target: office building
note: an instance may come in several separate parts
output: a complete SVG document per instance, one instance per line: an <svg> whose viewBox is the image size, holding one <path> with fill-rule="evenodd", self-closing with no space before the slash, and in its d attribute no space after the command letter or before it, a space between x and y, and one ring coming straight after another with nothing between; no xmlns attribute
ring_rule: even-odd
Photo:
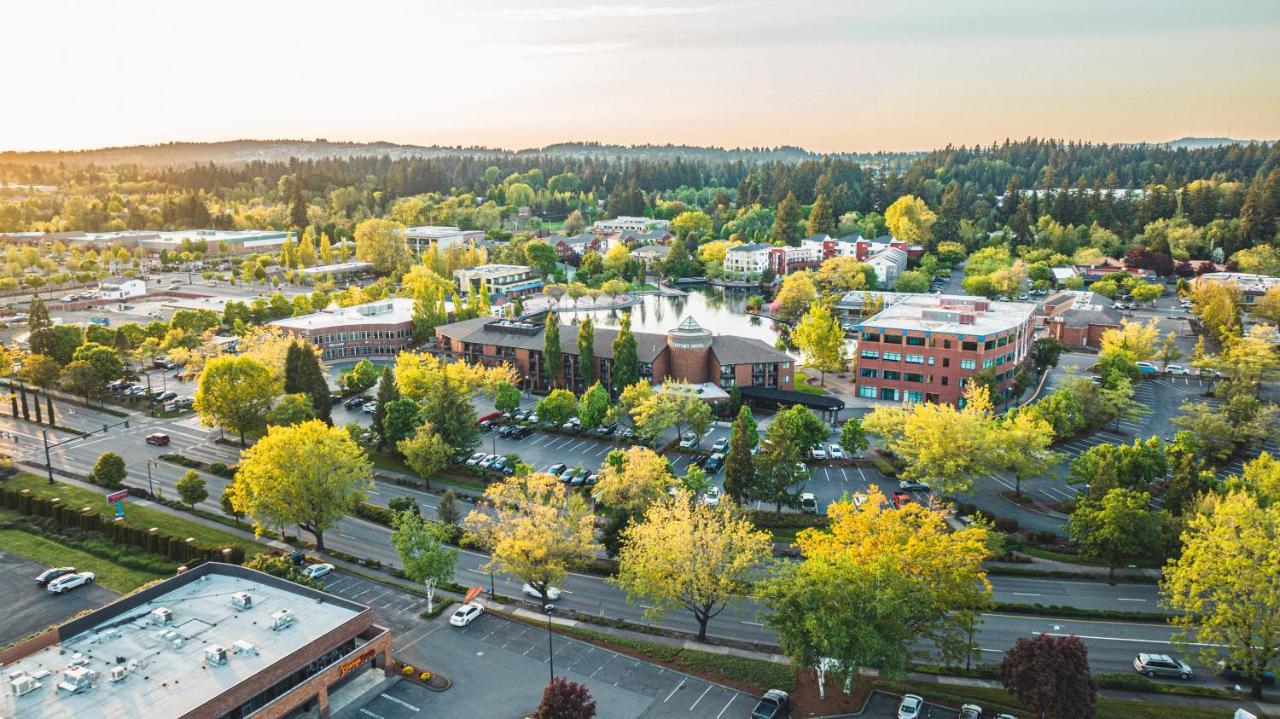
<svg viewBox="0 0 1280 719"><path fill-rule="evenodd" d="M325 360L355 359L372 356L393 357L413 344L412 320L414 300L407 298L391 298L361 305L323 310L304 315L277 320L271 324L310 341L319 347Z"/></svg>
<svg viewBox="0 0 1280 719"><path fill-rule="evenodd" d="M483 288L491 294L509 298L532 294L540 290L543 284L540 274L529 266L517 265L489 264L455 270L453 275L460 292L468 295Z"/></svg>
<svg viewBox="0 0 1280 719"><path fill-rule="evenodd" d="M606 220L599 220L593 223L593 232L597 234L607 234L627 232L642 233L651 230L667 230L669 226L669 221L645 217L623 216Z"/></svg>
<svg viewBox="0 0 1280 719"><path fill-rule="evenodd" d="M1266 275L1232 272L1211 272L1198 276L1192 280L1193 286L1198 286L1210 284L1223 284L1232 285L1241 291L1242 301L1246 304L1251 304L1273 287L1280 285L1280 278Z"/></svg>
<svg viewBox="0 0 1280 719"><path fill-rule="evenodd" d="M87 719L185 718L273 719L308 710L327 718L330 694L369 670L387 670L391 660L391 633L373 622L373 610L357 603L240 566L208 562L17 644L2 654L8 686L0 695L0 716L28 719Z"/></svg>
<svg viewBox="0 0 1280 719"><path fill-rule="evenodd" d="M463 230L457 227L447 226L420 226L403 229L403 233L408 247L416 253L420 253L429 249L433 246L442 251L457 247L464 247L473 243L477 244L485 240L485 233L481 230Z"/></svg>

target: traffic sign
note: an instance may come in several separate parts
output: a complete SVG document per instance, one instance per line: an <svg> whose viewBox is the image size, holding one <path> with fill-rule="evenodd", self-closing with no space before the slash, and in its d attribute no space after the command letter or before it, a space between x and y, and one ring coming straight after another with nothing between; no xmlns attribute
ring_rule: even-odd
<svg viewBox="0 0 1280 719"><path fill-rule="evenodd" d="M106 495L106 502L110 504L121 501L129 496L128 490L120 490Z"/></svg>

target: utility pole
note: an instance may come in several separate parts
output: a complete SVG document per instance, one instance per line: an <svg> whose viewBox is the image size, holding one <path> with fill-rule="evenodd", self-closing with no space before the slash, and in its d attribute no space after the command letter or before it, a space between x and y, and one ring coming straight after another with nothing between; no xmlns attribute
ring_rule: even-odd
<svg viewBox="0 0 1280 719"><path fill-rule="evenodd" d="M48 435L48 430L44 429L42 432L47 475L49 484L54 484L54 481L51 462L51 449L69 443L87 438L95 434L98 430L89 431L81 435L74 435L66 439L50 443ZM105 433L112 428L123 426L126 430L129 426L129 420L126 419L112 424L103 424L101 432Z"/></svg>

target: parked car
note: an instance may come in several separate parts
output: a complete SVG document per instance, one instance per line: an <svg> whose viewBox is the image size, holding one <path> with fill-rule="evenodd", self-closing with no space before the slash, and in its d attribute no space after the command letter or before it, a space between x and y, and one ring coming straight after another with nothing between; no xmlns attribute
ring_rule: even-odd
<svg viewBox="0 0 1280 719"><path fill-rule="evenodd" d="M713 486L708 488L700 500L705 506L712 507L717 507L721 500L721 490L717 487Z"/></svg>
<svg viewBox="0 0 1280 719"><path fill-rule="evenodd" d="M594 435L601 438L610 436L617 430L617 425L613 423L609 423L601 426L593 430Z"/></svg>
<svg viewBox="0 0 1280 719"><path fill-rule="evenodd" d="M558 480L568 485L573 479L577 471L573 469L566 469L559 475Z"/></svg>
<svg viewBox="0 0 1280 719"><path fill-rule="evenodd" d="M576 433L580 428L581 424L579 419L575 417L565 422L561 425L561 430L567 433Z"/></svg>
<svg viewBox="0 0 1280 719"><path fill-rule="evenodd" d="M359 395L357 395L347 399L343 403L344 407L348 409L354 409L361 406L366 401L364 397Z"/></svg>
<svg viewBox="0 0 1280 719"><path fill-rule="evenodd" d="M93 583L95 579L95 575L91 572L81 572L77 573L65 574L48 583L46 590L52 594L59 595L84 585Z"/></svg>
<svg viewBox="0 0 1280 719"><path fill-rule="evenodd" d="M893 493L891 498L892 504L895 509L901 509L912 501L909 494L905 492L900 491Z"/></svg>
<svg viewBox="0 0 1280 719"><path fill-rule="evenodd" d="M929 489L928 485L922 482L911 480L899 480L899 489L908 491L915 490L927 490Z"/></svg>
<svg viewBox="0 0 1280 719"><path fill-rule="evenodd" d="M846 455L842 447L837 444L830 444L828 447L828 455L833 460L842 460L846 459Z"/></svg>
<svg viewBox="0 0 1280 719"><path fill-rule="evenodd" d="M791 706L788 694L782 690L770 689L760 698L751 713L751 719L788 719L791 715Z"/></svg>
<svg viewBox="0 0 1280 719"><path fill-rule="evenodd" d="M1167 366L1167 371L1172 375L1185 375L1189 374L1188 370L1184 367L1180 365L1175 364L1171 364Z"/></svg>
<svg viewBox="0 0 1280 719"><path fill-rule="evenodd" d="M165 391L156 397L156 402L166 402L174 399L178 396L176 392L170 391Z"/></svg>
<svg viewBox="0 0 1280 719"><path fill-rule="evenodd" d="M449 622L451 625L459 627L466 627L483 613L483 607L477 603L473 602L462 605L450 617Z"/></svg>
<svg viewBox="0 0 1280 719"><path fill-rule="evenodd" d="M169 435L162 433L153 433L145 436L145 443L157 446L165 446L169 445L170 441Z"/></svg>
<svg viewBox="0 0 1280 719"><path fill-rule="evenodd" d="M363 413L372 414L376 411L378 405L377 401L370 401L365 403L361 406L361 410Z"/></svg>
<svg viewBox="0 0 1280 719"><path fill-rule="evenodd" d="M49 568L40 573L35 579L36 584L40 586L46 586L51 582L62 576L75 573L75 567L65 567Z"/></svg>
<svg viewBox="0 0 1280 719"><path fill-rule="evenodd" d="M902 699L897 711L897 719L920 719L924 705L924 701L919 695L907 694Z"/></svg>
<svg viewBox="0 0 1280 719"><path fill-rule="evenodd" d="M713 443L710 450L714 453L723 453L727 452L729 445L729 438L720 438Z"/></svg>
<svg viewBox="0 0 1280 719"><path fill-rule="evenodd" d="M530 416L530 411L526 410L518 410L513 414L513 418L517 421L525 421Z"/></svg>
<svg viewBox="0 0 1280 719"><path fill-rule="evenodd" d="M476 465L482 469L491 469L496 461L500 460L499 455L487 455Z"/></svg>
<svg viewBox="0 0 1280 719"><path fill-rule="evenodd" d="M1158 369L1153 363L1142 361L1140 361L1135 363L1142 375L1154 374L1158 374Z"/></svg>
<svg viewBox="0 0 1280 719"><path fill-rule="evenodd" d="M566 470L567 465L563 463L558 463L553 465L548 468L547 473L553 476L558 476Z"/></svg>
<svg viewBox="0 0 1280 719"><path fill-rule="evenodd" d="M972 704L963 704L960 710L959 719L983 719L983 712L980 706Z"/></svg>
<svg viewBox="0 0 1280 719"><path fill-rule="evenodd" d="M309 578L314 580L327 575L335 571L334 565L328 563L312 564L303 570L303 574Z"/></svg>
<svg viewBox="0 0 1280 719"><path fill-rule="evenodd" d="M541 600L543 595L539 590L526 582L522 587L522 593L527 596L534 599ZM546 599L549 601L557 601L561 595L561 590L553 586L548 586L546 593Z"/></svg>
<svg viewBox="0 0 1280 719"><path fill-rule="evenodd" d="M1195 673L1189 665L1169 655L1140 653L1135 658L1133 664L1135 671L1148 677L1162 676L1167 677L1174 677L1184 679L1191 679Z"/></svg>
<svg viewBox="0 0 1280 719"><path fill-rule="evenodd" d="M464 461L467 466L477 466L482 460L486 459L488 455L485 453L477 452L472 454L469 458Z"/></svg>
<svg viewBox="0 0 1280 719"><path fill-rule="evenodd" d="M718 472L723 468L725 460L725 455L721 453L717 452L707 457L703 465L704 471L708 474L714 474Z"/></svg>
<svg viewBox="0 0 1280 719"><path fill-rule="evenodd" d="M526 426L520 426L515 428L515 430L511 436L514 439L521 439L530 436L533 430Z"/></svg>
<svg viewBox="0 0 1280 719"><path fill-rule="evenodd" d="M811 448L810 453L811 458L815 460L826 460L828 457L825 447L820 444Z"/></svg>
<svg viewBox="0 0 1280 719"><path fill-rule="evenodd" d="M697 447L698 443L698 439L696 435L692 433L685 433L680 441L679 446L683 449L693 449Z"/></svg>
<svg viewBox="0 0 1280 719"><path fill-rule="evenodd" d="M804 492L800 494L799 504L801 512L807 514L817 514L818 510L815 495L809 492Z"/></svg>

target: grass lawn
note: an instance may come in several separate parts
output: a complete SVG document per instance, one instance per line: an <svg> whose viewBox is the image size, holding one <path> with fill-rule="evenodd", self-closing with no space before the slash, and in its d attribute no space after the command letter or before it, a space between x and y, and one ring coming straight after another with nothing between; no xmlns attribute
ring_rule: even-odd
<svg viewBox="0 0 1280 719"><path fill-rule="evenodd" d="M1014 697L1002 689L994 688L945 685L929 682L901 681L882 681L881 686L887 690L900 693L907 691L941 703L956 706L966 702L971 702L981 705L987 713L1009 712L1021 716L1030 716L1028 710L1021 706ZM1229 715L1225 709L1195 706L1187 704L1172 705L1164 702L1147 702L1100 698L1096 704L1096 719L1164 719L1175 715L1181 719L1215 719Z"/></svg>
<svg viewBox="0 0 1280 719"><path fill-rule="evenodd" d="M252 556L268 551L265 546L226 532L156 508L139 506L126 499L125 504L126 521L135 526L147 528L154 527L165 533L182 538L193 537L201 544L211 546L239 545L245 548L246 556ZM28 489L36 496L59 497L73 506L86 506L97 509L99 513L114 517L114 510L106 505L104 498L105 490L98 492L57 482L51 486L46 479L33 475L24 473L8 480L8 485L15 490Z"/></svg>
<svg viewBox="0 0 1280 719"><path fill-rule="evenodd" d="M817 386L811 386L806 382L811 376L808 371L797 369L794 372L794 391L812 395L826 395L827 391Z"/></svg>
<svg viewBox="0 0 1280 719"><path fill-rule="evenodd" d="M798 532L805 528L803 527L781 527L770 529L774 543L781 543L794 544Z"/></svg>
<svg viewBox="0 0 1280 719"><path fill-rule="evenodd" d="M36 562L51 566L71 565L82 571L89 571L95 573L95 582L118 593L128 593L145 584L170 576L121 567L109 561L20 530L6 529L0 531L0 544L8 551Z"/></svg>
<svg viewBox="0 0 1280 719"><path fill-rule="evenodd" d="M1091 566L1106 567L1107 563L1103 560L1083 555L1056 552L1033 546L1026 546L1016 551L1039 558L1075 564ZM1134 561L1135 566L1146 568L1158 568L1164 565L1160 562L1152 559Z"/></svg>
<svg viewBox="0 0 1280 719"><path fill-rule="evenodd" d="M371 462L375 468L409 475L414 477L418 476L416 472L405 464L401 459L387 452L381 451L372 451L368 453ZM434 485L438 483L456 486L479 492L483 492L486 486L480 479L470 480L457 477L436 475L430 478L430 482Z"/></svg>
<svg viewBox="0 0 1280 719"><path fill-rule="evenodd" d="M632 285L631 290L636 292L645 291L654 291L658 289L657 286L650 283L636 283Z"/></svg>

